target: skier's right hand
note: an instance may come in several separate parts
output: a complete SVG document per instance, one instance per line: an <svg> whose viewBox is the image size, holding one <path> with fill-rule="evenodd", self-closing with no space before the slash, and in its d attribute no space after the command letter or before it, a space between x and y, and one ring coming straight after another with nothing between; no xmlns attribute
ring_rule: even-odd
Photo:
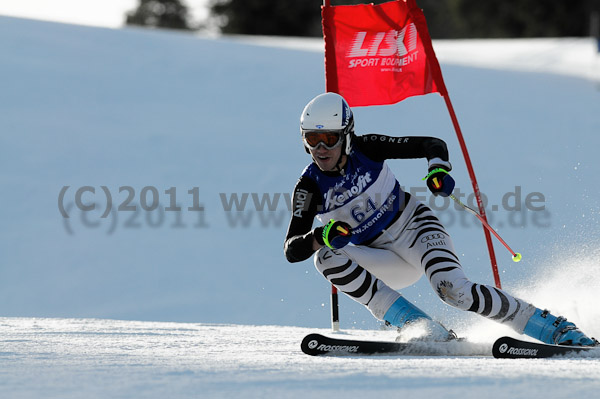
<svg viewBox="0 0 600 399"><path fill-rule="evenodd" d="M323 241L327 246L333 249L339 249L345 246L350 242L352 235L352 227L348 223L341 221L334 221L332 218L329 223L323 227L322 235Z"/></svg>

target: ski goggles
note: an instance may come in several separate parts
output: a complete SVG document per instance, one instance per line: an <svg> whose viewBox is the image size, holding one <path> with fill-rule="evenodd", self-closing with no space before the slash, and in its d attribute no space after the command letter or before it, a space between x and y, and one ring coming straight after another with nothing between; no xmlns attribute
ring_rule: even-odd
<svg viewBox="0 0 600 399"><path fill-rule="evenodd" d="M335 148L342 144L342 134L338 131L328 131L318 130L316 131L303 131L303 139L307 147L314 150L322 143L325 148L330 150Z"/></svg>

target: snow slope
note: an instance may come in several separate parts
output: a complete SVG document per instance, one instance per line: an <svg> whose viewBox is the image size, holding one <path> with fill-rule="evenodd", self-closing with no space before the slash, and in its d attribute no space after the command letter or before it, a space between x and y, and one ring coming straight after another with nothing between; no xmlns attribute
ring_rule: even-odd
<svg viewBox="0 0 600 399"><path fill-rule="evenodd" d="M297 119L305 103L324 89L323 58L312 42L284 48L254 44L235 38L210 38L136 29L112 30L0 17L0 75L4 77L0 97L0 221L0 323L0 389L14 397L73 397L84 391L94 397L193 395L201 390L222 397L239 387L252 397L267 392L300 397L308 380L316 396L339 391L355 397L365 392L444 392L453 397L469 392L483 394L489 386L505 396L531 396L530 382L552 386L556 398L575 388L588 397L598 390L597 360L509 363L483 359L465 361L452 359L318 360L304 358L297 351L298 340L308 329L329 328L328 285L315 271L311 261L288 265L281 252L289 211L285 201L308 158L301 148ZM513 67L508 71L499 60L481 61L488 52L474 50L483 43L454 42L441 58L444 76L465 135L482 191L489 198L488 216L503 238L525 257L516 265L502 246L496 245L504 289L576 321L585 330L600 336L600 313L597 308L598 224L597 154L600 126L600 96L596 82L583 72L577 76L531 71L531 58L504 59ZM458 189L469 194L471 185L442 98L430 94L392 106L355 109L357 132L436 135L448 142ZM452 235L466 272L474 281L493 283L480 224L472 216L451 208L439 212ZM509 331L442 305L424 279L402 293L459 333L486 342ZM403 185L430 201L421 181L426 166L423 160L390 163ZM380 327L364 309L342 297L341 320L342 329L376 329ZM527 45L534 53L543 42L561 51L545 52L550 64L563 64L560 54L572 50L572 40L505 43L507 55ZM197 340L238 337L232 357L196 348ZM264 333L286 349L269 359L251 352ZM593 42L581 40L579 58L595 62ZM191 339L173 344L169 330L192 330ZM153 359L156 350L175 347L160 359ZM595 68L579 60L574 68ZM559 390L554 383L557 378L565 379ZM340 376L347 389L334 383ZM95 319L142 320L115 322ZM93 212L79 209L95 204Z"/></svg>
<svg viewBox="0 0 600 399"><path fill-rule="evenodd" d="M290 191L309 157L302 151L297 126L300 109L324 87L322 56L320 52L250 45L233 39L216 39L136 29L114 30L1 18L2 76L7 76L0 96L2 141L0 163L3 195L1 245L0 313L7 316L88 317L167 321L328 326L328 289L309 261L291 266L282 256L282 240L287 223ZM444 74L484 193L489 199L489 221L525 259L516 265L501 246L496 245L504 286L513 291L539 280L538 270L554 270L567 260L582 265L579 253L595 242L598 205L595 187L586 183L595 179L595 151L600 124L598 91L591 80L544 74L472 68L443 64ZM437 94L410 99L396 106L356 108L357 132L437 135L448 142L460 191L471 193L469 178L442 100ZM493 282L479 222L465 212L449 209L440 213L454 239L468 274L476 281ZM421 179L425 161L391 162L403 185L429 202ZM460 314L444 307L424 281L404 293L439 317L457 318ZM341 303L344 326L376 327L369 314L350 302ZM95 211L82 211L76 204L77 190L87 188L80 196L81 205L97 204ZM528 194L539 201L531 204L546 209L532 213L524 205ZM155 198L161 205L150 213L141 208L150 209ZM562 301L540 305L566 307ZM61 215L59 201L70 218ZM115 204L103 219L108 203ZM135 211L119 210L126 206L135 207ZM521 211L505 210L521 205ZM102 187L112 195L109 202Z"/></svg>
<svg viewBox="0 0 600 399"><path fill-rule="evenodd" d="M485 397L490 398L595 398L600 387L600 354L585 359L519 360L499 360L483 356L461 357L429 357L317 358L305 355L299 351L299 343L304 335L313 329L278 326L245 326L184 323L135 322L87 319L39 319L1 318L0 325L3 346L0 352L0 395L4 398L193 398L262 398L266 397L297 398L321 398L332 397L351 398L392 397L470 399Z"/></svg>

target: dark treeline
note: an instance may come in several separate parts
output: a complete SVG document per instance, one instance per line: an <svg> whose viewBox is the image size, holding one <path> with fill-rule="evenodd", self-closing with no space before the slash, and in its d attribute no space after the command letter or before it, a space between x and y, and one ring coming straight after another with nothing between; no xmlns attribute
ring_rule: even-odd
<svg viewBox="0 0 600 399"><path fill-rule="evenodd" d="M507 38L530 37L569 37L597 36L600 23L600 0L417 0L417 4L424 10L432 38ZM322 0L209 0L211 25L218 25L223 33L241 34L296 36L322 36L320 16ZM177 29L195 29L190 22L189 10L184 0L140 0L137 8L126 15L126 24ZM332 5L368 3L370 1L349 0L331 0ZM385 1L371 1L378 5Z"/></svg>
<svg viewBox="0 0 600 399"><path fill-rule="evenodd" d="M593 12L600 10L600 0L466 0L417 0L417 4L423 9L428 22L430 33L433 38L476 38L589 36L592 28L591 24ZM221 31L225 33L298 36L321 36L320 17L321 0L211 0L210 8L212 16L222 19ZM380 4L385 1L332 0L331 5L370 3Z"/></svg>

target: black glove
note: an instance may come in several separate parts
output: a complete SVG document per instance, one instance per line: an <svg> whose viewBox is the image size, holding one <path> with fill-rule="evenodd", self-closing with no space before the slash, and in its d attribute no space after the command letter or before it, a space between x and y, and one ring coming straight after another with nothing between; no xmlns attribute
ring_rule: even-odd
<svg viewBox="0 0 600 399"><path fill-rule="evenodd" d="M455 182L453 178L449 175L449 172L442 168L438 167L439 168L432 168L429 173L424 180L427 179L427 186L434 196L440 195L444 197L451 195L455 186Z"/></svg>
<svg viewBox="0 0 600 399"><path fill-rule="evenodd" d="M317 239L318 242L323 242L323 244L333 249L339 249L344 247L350 242L352 235L352 227L348 223L341 221L335 221L332 219L329 223L321 228L314 229L316 233L322 230L322 236Z"/></svg>

